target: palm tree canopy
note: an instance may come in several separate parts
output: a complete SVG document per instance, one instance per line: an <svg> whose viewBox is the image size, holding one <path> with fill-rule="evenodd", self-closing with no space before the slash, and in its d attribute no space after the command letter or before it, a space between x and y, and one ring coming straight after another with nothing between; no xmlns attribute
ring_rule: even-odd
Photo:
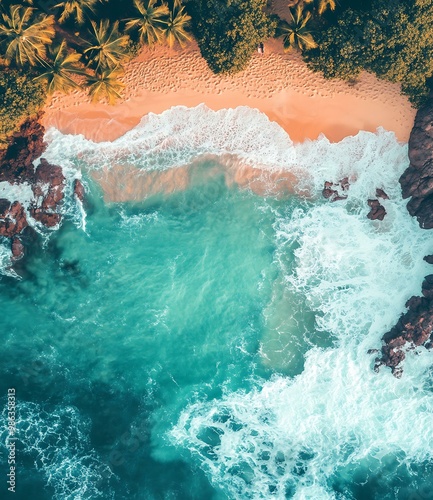
<svg viewBox="0 0 433 500"><path fill-rule="evenodd" d="M177 41L182 48L186 42L191 41L191 35L187 31L187 27L191 18L185 11L184 7L178 8L174 7L169 16L168 20L165 22L166 26L164 30L164 34L168 44L171 48Z"/></svg>
<svg viewBox="0 0 433 500"><path fill-rule="evenodd" d="M47 92L50 94L56 91L67 92L80 86L71 78L72 75L77 74L83 75L84 71L78 65L81 55L75 52L68 53L65 40L60 45L49 49L48 54L49 56L48 61L44 61L42 66L44 71L40 75L35 78L35 80L45 80L47 83Z"/></svg>
<svg viewBox="0 0 433 500"><path fill-rule="evenodd" d="M91 62L96 65L96 70L116 67L127 55L127 49L130 38L126 35L121 35L118 30L119 23L117 21L110 26L110 20L101 20L98 26L94 21L91 21L92 28L89 32L91 40L86 43L87 47L83 53L88 56Z"/></svg>
<svg viewBox="0 0 433 500"><path fill-rule="evenodd" d="M106 99L110 105L113 105L117 99L122 98L120 93L124 86L124 84L119 81L119 77L123 75L123 71L118 67L111 69L105 69L99 72L96 72L94 76L88 76L86 83L89 89L89 93L92 99L92 102L96 102L101 100Z"/></svg>
<svg viewBox="0 0 433 500"><path fill-rule="evenodd" d="M94 13L95 6L100 0L65 0L55 5L55 8L62 8L63 11L59 18L59 22L62 23L69 17L73 17L76 21L80 25L84 23L85 19L85 14L86 10Z"/></svg>
<svg viewBox="0 0 433 500"><path fill-rule="evenodd" d="M7 62L15 62L18 66L23 66L27 64L33 66L46 57L46 46L52 43L55 33L53 16L47 16L43 14L35 14L33 7L25 7L18 5L11 5L8 13L2 13L0 23L0 42L5 48L5 52L4 57Z"/></svg>
<svg viewBox="0 0 433 500"><path fill-rule="evenodd" d="M314 2L316 8L319 15L322 15L328 8L333 11L336 7L336 0L304 0L304 3L310 3Z"/></svg>
<svg viewBox="0 0 433 500"><path fill-rule="evenodd" d="M127 21L126 25L126 29L130 31L138 28L140 43L151 45L155 43L161 43L164 37L164 33L163 31L165 22L164 18L169 14L169 10L166 4L155 6L157 0L134 0L134 5L141 16Z"/></svg>
<svg viewBox="0 0 433 500"><path fill-rule="evenodd" d="M309 24L311 17L311 13L309 12L304 13L301 7L298 5L294 15L290 8L290 22L283 21L280 25L278 30L279 34L283 39L283 43L285 51L288 51L295 48L302 50L316 48L317 46L309 29L308 23Z"/></svg>

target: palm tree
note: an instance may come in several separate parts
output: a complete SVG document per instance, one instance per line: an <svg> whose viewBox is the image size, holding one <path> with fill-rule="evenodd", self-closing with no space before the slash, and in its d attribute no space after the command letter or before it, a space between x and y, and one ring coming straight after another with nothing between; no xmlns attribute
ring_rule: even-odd
<svg viewBox="0 0 433 500"><path fill-rule="evenodd" d="M304 3L310 3L314 2L315 6L319 15L323 15L323 14L328 8L332 11L335 10L336 6L336 0L304 0Z"/></svg>
<svg viewBox="0 0 433 500"><path fill-rule="evenodd" d="M95 6L100 0L65 0L55 5L55 8L62 8L63 11L59 18L59 22L62 23L68 18L72 16L76 22L80 25L84 23L85 19L85 12L87 11L94 12Z"/></svg>
<svg viewBox="0 0 433 500"><path fill-rule="evenodd" d="M54 48L50 48L48 52L48 60L42 62L42 67L45 71L35 78L35 80L43 80L47 82L47 92L50 94L56 91L67 92L80 86L71 78L72 75L77 74L84 75L84 71L79 68L78 63L82 55L74 52L68 54L65 40L62 43Z"/></svg>
<svg viewBox="0 0 433 500"><path fill-rule="evenodd" d="M4 49L4 58L7 63L15 62L18 66L23 66L27 64L33 66L46 57L46 46L52 43L55 33L53 16L47 16L43 14L35 14L35 9L18 5L12 5L9 9L9 13L2 13L0 23L0 42Z"/></svg>
<svg viewBox="0 0 433 500"><path fill-rule="evenodd" d="M92 102L96 102L106 98L109 104L113 105L117 99L122 97L120 93L124 86L124 84L119 81L118 78L123 75L123 71L118 67L110 69L105 69L98 71L92 76L88 76L86 83L89 89L89 93L92 99Z"/></svg>
<svg viewBox="0 0 433 500"><path fill-rule="evenodd" d="M304 13L301 7L298 5L294 15L290 8L290 22L282 21L278 28L278 35L283 38L284 51L288 51L292 49L297 49L304 50L318 47L309 29L308 25L311 18L311 13L309 12Z"/></svg>
<svg viewBox="0 0 433 500"><path fill-rule="evenodd" d="M94 21L91 21L92 28L89 32L91 40L86 42L87 47L84 51L84 55L88 56L90 63L96 64L95 71L103 69L116 67L122 60L126 58L128 52L127 49L130 38L126 35L121 35L118 30L119 23L117 21L110 27L110 20L101 20L98 26Z"/></svg>
<svg viewBox="0 0 433 500"><path fill-rule="evenodd" d="M163 4L155 7L156 0L134 0L134 5L140 14L140 17L128 20L125 27L129 31L134 30L138 28L139 39L141 44L146 44L151 45L155 43L161 43L164 37L163 29L165 23L163 18L169 14L169 10L167 5Z"/></svg>
<svg viewBox="0 0 433 500"><path fill-rule="evenodd" d="M183 6L179 8L180 3L175 1L173 8L170 12L168 19L165 22L166 26L164 30L164 34L170 48L177 42L179 43L181 47L184 47L185 43L192 40L190 34L186 30L191 18L185 11Z"/></svg>

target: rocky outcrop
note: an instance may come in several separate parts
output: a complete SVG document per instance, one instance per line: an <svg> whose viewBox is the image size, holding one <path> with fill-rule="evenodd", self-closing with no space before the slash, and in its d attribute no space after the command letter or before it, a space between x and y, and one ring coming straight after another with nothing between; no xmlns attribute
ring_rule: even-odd
<svg viewBox="0 0 433 500"><path fill-rule="evenodd" d="M402 190L403 198L407 198L412 197L407 206L409 212L412 216L416 216L421 227L428 229L433 228L433 95L425 106L418 111L409 141L409 155L410 165L403 174L400 179Z"/></svg>
<svg viewBox="0 0 433 500"><path fill-rule="evenodd" d="M411 198L407 205L408 210L411 215L416 217L421 227L425 229L433 229L433 95L426 105L418 111L409 142L409 155L410 165L400 178L403 198ZM407 312L401 316L396 325L382 337L383 345L381 351L381 357L376 358L376 370L382 365L389 366L396 377L401 376L403 369L401 364L405 357L407 351L422 345L430 350L433 345L433 275L427 275L422 285L422 297L414 296L406 304ZM429 263L433 264L433 254L423 258Z"/></svg>
<svg viewBox="0 0 433 500"><path fill-rule="evenodd" d="M329 181L325 181L324 185L324 189L322 190L322 194L324 198L328 199L332 202L343 200L347 199L347 194L344 193L348 191L350 185L347 176L336 183L333 183Z"/></svg>
<svg viewBox="0 0 433 500"><path fill-rule="evenodd" d="M370 209L369 214L368 212L367 217L371 220L378 220L382 221L384 218L386 214L386 210L385 209L380 203L377 199L368 199L367 202Z"/></svg>
<svg viewBox="0 0 433 500"><path fill-rule="evenodd" d="M13 134L9 139L7 148L0 151L0 181L7 181L11 183L16 183L28 181L32 181L34 173L33 161L40 157L46 149L46 144L44 141L44 128L39 122L41 115L35 117L24 122L19 131Z"/></svg>
<svg viewBox="0 0 433 500"><path fill-rule="evenodd" d="M74 194L77 198L79 200L82 202L84 202L84 200L85 190L83 185L79 179L75 179L74 184Z"/></svg>
<svg viewBox="0 0 433 500"><path fill-rule="evenodd" d="M13 203L6 199L0 199L0 236L11 238L17 234L21 233L24 228L28 225L24 208L18 201L14 201Z"/></svg>
<svg viewBox="0 0 433 500"><path fill-rule="evenodd" d="M31 185L34 197L29 206L23 207L19 201L14 200L0 199L0 235L11 239L12 260L16 261L22 258L24 254L24 246L22 241L18 236L28 225L26 210L34 220L49 228L57 226L61 221L60 207L64 197L65 178L61 166L49 164L43 157L35 170L34 161L42 155L46 147L44 140L44 127L38 122L39 116L24 123L18 132L9 139L7 149L0 151L0 182L4 181L14 184L26 183ZM84 187L76 187L76 194L84 197Z"/></svg>
<svg viewBox="0 0 433 500"><path fill-rule="evenodd" d="M332 202L343 200L347 199L348 195L346 194L350 186L348 176L335 183L326 180L322 192L322 196ZM386 214L386 210L377 199L371 199L367 200L370 210L367 216L370 220L383 220ZM377 188L376 193L376 198L390 199L383 189Z"/></svg>
<svg viewBox="0 0 433 500"><path fill-rule="evenodd" d="M12 257L13 261L16 261L21 259L24 255L24 246L21 240L18 236L14 236L12 240L11 248L12 252Z"/></svg>
<svg viewBox="0 0 433 500"><path fill-rule="evenodd" d="M61 166L49 164L46 160L42 158L34 174L34 182L32 186L32 190L34 194L35 200L30 208L30 215L37 221L48 227L53 227L60 223L61 219L61 215L57 211L61 202L64 197L63 191L65 180Z"/></svg>
<svg viewBox="0 0 433 500"><path fill-rule="evenodd" d="M376 359L376 364L375 369L378 370L381 365L385 365L391 368L394 375L400 377L403 371L401 363L405 358L406 352L422 345L428 349L432 349L433 341L433 275L428 275L425 279L422 286L422 291L423 297L413 296L406 304L408 310L405 314L401 316L397 324L388 332L382 338L384 344L381 351L381 357Z"/></svg>

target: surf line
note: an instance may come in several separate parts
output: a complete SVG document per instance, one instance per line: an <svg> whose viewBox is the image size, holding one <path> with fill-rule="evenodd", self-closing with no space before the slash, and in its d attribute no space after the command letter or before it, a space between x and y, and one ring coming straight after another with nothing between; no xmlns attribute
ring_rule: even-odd
<svg viewBox="0 0 433 500"><path fill-rule="evenodd" d="M7 474L8 491L15 493L16 483L16 435L16 392L14 388L8 388L7 407L7 413L8 435L7 439L8 457L9 472Z"/></svg>

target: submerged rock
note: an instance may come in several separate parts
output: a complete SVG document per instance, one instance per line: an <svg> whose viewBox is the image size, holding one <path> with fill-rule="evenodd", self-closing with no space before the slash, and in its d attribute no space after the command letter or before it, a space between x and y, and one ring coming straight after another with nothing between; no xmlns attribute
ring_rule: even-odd
<svg viewBox="0 0 433 500"><path fill-rule="evenodd" d="M380 188L376 188L376 197L379 198L385 199L389 199L389 197L384 190Z"/></svg>
<svg viewBox="0 0 433 500"><path fill-rule="evenodd" d="M20 260L24 255L24 246L21 240L18 236L14 236L12 240L11 251L12 249L12 259L15 261Z"/></svg>
<svg viewBox="0 0 433 500"><path fill-rule="evenodd" d="M75 179L74 184L74 193L77 198L82 202L84 201L85 190L83 185L81 181L79 179Z"/></svg>

